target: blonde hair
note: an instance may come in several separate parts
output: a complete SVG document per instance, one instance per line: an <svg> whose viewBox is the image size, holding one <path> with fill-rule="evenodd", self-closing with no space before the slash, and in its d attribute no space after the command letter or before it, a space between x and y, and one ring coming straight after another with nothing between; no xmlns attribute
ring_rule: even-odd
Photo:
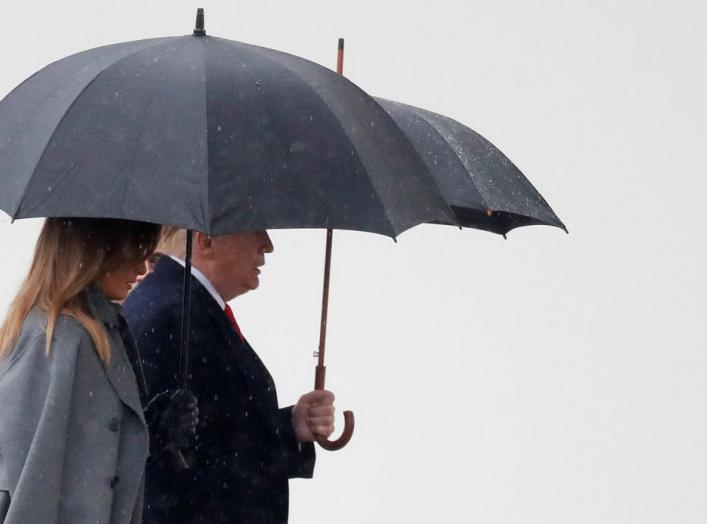
<svg viewBox="0 0 707 524"><path fill-rule="evenodd" d="M92 315L88 307L84 290L109 272L147 259L154 249L159 235L160 226L141 222L112 219L62 218L47 218L40 233L29 273L11 305L6 318L0 329L0 359L10 353L22 330L22 326L30 311L36 307L47 313L46 338L46 352L49 352L58 317L62 313L76 318L88 332L102 361L107 365L110 359L110 347L105 329Z"/></svg>
<svg viewBox="0 0 707 524"><path fill-rule="evenodd" d="M179 258L183 260L186 256L186 230L184 229L173 226L164 226L162 229L159 242L155 250L161 253Z"/></svg>

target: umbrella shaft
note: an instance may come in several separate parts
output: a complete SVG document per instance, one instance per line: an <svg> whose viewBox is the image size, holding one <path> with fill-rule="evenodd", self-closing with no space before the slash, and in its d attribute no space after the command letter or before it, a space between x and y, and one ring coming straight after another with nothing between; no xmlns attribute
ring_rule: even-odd
<svg viewBox="0 0 707 524"><path fill-rule="evenodd" d="M330 280L331 256L332 251L333 231L329 229L327 230L324 275L320 331L320 338L318 356L318 364L317 369L324 367L325 350L326 342L326 336L328 313L329 286ZM323 372L322 374L322 389L323 387Z"/></svg>
<svg viewBox="0 0 707 524"><path fill-rule="evenodd" d="M323 287L319 350L317 354L318 359L318 363L315 374L315 389L320 390L325 388L325 376L326 368L324 364L325 358L326 332L327 326L329 289L333 233L332 229L327 229L325 257L324 278ZM343 72L344 41L341 37L338 42L337 65L337 73L342 76Z"/></svg>
<svg viewBox="0 0 707 524"><path fill-rule="evenodd" d="M185 270L183 284L183 293L180 346L180 376L183 388L187 390L188 381L189 343L190 309L191 295L192 237L192 230L187 230L186 239Z"/></svg>
<svg viewBox="0 0 707 524"><path fill-rule="evenodd" d="M321 390L325 389L325 383L326 367L321 365L317 365L315 369L315 385L314 390Z"/></svg>

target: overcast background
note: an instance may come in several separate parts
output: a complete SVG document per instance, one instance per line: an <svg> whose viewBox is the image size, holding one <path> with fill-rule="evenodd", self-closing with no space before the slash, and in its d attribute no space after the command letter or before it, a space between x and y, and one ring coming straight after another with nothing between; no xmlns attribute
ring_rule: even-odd
<svg viewBox="0 0 707 524"><path fill-rule="evenodd" d="M334 68L337 37L346 37L345 74L369 93L423 107L453 117L481 133L507 154L539 189L571 232L538 226L512 231L507 239L480 231L422 225L401 235L398 241L360 233L335 233L328 349L328 387L337 394L337 409L354 409L358 423L351 444L338 453L319 451L315 479L291 481L291 523L405 522L510 524L706 523L707 517L707 359L704 330L706 317L705 192L707 2L686 0L504 1L375 1L339 2L123 0L119 2L4 2L0 47L2 54L1 96L45 64L80 50L125 40L191 33L196 6L206 7L206 30L210 34L279 49ZM318 331L324 240L323 231L276 231L272 235L276 247L261 275L261 289L233 302L241 326L275 377L283 406L312 387ZM0 224L0 319L27 270L40 221L9 222L4 214Z"/></svg>

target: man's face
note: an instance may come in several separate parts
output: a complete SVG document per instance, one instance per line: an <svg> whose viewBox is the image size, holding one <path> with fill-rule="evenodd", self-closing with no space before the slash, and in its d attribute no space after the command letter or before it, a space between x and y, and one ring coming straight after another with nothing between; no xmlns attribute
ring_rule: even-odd
<svg viewBox="0 0 707 524"><path fill-rule="evenodd" d="M265 253L273 252L273 245L266 231L251 232L223 235L212 237L212 247L214 251L213 267L217 282L213 282L222 295L223 299L227 301L249 291L257 288L259 284L260 267L265 264Z"/></svg>

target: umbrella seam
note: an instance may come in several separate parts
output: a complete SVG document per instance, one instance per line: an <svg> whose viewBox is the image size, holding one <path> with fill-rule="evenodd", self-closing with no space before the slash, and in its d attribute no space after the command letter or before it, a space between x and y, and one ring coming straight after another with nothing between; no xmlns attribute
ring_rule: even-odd
<svg viewBox="0 0 707 524"><path fill-rule="evenodd" d="M14 220L20 211L29 186L37 169L42 162L47 152L47 147L51 141L53 136L62 124L82 94L92 85L109 69L140 52L158 45L165 44L179 37L164 37L153 40L159 40L154 42L154 46L150 45L143 47L132 52L111 64L97 73L80 91L74 98L54 127L42 149L42 152L33 169L31 174L28 178L24 188L21 193L18 203L11 217ZM39 70L31 78L43 70ZM63 59L61 59L52 63L55 63Z"/></svg>
<svg viewBox="0 0 707 524"><path fill-rule="evenodd" d="M446 200L440 187L436 179L431 172L420 153L404 131L392 116L378 101L375 97L371 97L375 103L388 118L392 124L396 127L409 145L412 151L417 157L419 159L420 163L425 169L427 176L426 178L435 189L438 199L454 223L448 225L462 227L459 220L456 215L451 206Z"/></svg>
<svg viewBox="0 0 707 524"><path fill-rule="evenodd" d="M203 57L204 71L203 79L204 81L204 87L203 91L204 95L205 134L205 155L207 190L206 199L206 221L209 231L213 231L213 227L211 210L212 206L211 197L211 183L209 159L210 144L209 137L209 106L208 101L209 97L208 92L208 71L205 46L206 38L213 38L206 36L199 39L202 43L201 48Z"/></svg>
<svg viewBox="0 0 707 524"><path fill-rule="evenodd" d="M239 54L233 52L233 56L243 67L243 69L248 76L249 76L251 80L255 81L259 80L257 78L248 65ZM271 110L274 107L269 103L268 99L265 99L266 107ZM281 140L278 140L278 144L279 144L283 152L288 148L283 147ZM225 46L221 49L226 52L230 52L231 51ZM243 45L251 47L258 47L256 46L251 46L250 44L240 43ZM277 120L273 125L274 128L277 129ZM276 133L275 136L279 137L279 133ZM305 81L301 82L306 85ZM286 70L290 71L289 69Z"/></svg>
<svg viewBox="0 0 707 524"><path fill-rule="evenodd" d="M466 173L469 173L469 171L460 157L455 148L451 146L445 137L436 126L417 110L414 110L415 114L447 144L453 153L455 159ZM477 186L477 191L478 191L486 210L495 211L490 208L486 197L482 194L481 190ZM503 225L499 223L498 217L494 217L494 220L501 226ZM411 108L413 106L407 106ZM469 176L471 178L470 173ZM475 188L476 184L474 184ZM473 177L472 182L473 184Z"/></svg>
<svg viewBox="0 0 707 524"><path fill-rule="evenodd" d="M454 157L464 170L465 172L469 173L469 170L467 169L455 148L451 146L439 129L423 115L416 111L416 113L420 119L428 125L449 147L452 150ZM499 210L491 209L486 197L481 192L480 188L474 184L478 192L487 211L495 212ZM503 236L507 233L501 219L501 216L494 213L493 218L503 232ZM471 178L470 173L469 176ZM473 184L473 177L472 182Z"/></svg>
<svg viewBox="0 0 707 524"><path fill-rule="evenodd" d="M312 92L319 96L319 93L295 71L281 62L276 62L262 52L260 46L251 46L248 44L243 44L257 49L262 58L271 62L276 63L284 68L296 77L301 80L303 85ZM326 110L333 116L349 142L357 160L359 165L367 172L367 170L360 156L338 116L333 112L328 103L323 103ZM370 177L367 177L370 185L375 193L386 220L390 228L391 233L390 237L395 239L397 235L396 230L391 220L386 207L375 185L372 181ZM330 72L332 71L318 64L313 64ZM343 75L339 76L355 86L355 85ZM372 99L371 95L366 95Z"/></svg>
<svg viewBox="0 0 707 524"><path fill-rule="evenodd" d="M524 181L528 184L540 200L552 214L555 219L561 228L566 230L565 226L542 195L522 172L497 146L492 146L514 166L523 177ZM407 106L413 109L418 116L426 123L447 143L464 170L469 172L457 152L455 148L451 146L442 133L438 129L435 124L426 118L424 114L412 106ZM475 184L480 195L489 210L494 211L501 211L505 213L518 215L518 213L504 209L492 209L488 207L487 199L482 193L480 188ZM458 124L468 129L485 141L491 143L484 136L463 124L459 123ZM500 224L500 215L496 219ZM445 118L450 118L443 115L439 115Z"/></svg>

